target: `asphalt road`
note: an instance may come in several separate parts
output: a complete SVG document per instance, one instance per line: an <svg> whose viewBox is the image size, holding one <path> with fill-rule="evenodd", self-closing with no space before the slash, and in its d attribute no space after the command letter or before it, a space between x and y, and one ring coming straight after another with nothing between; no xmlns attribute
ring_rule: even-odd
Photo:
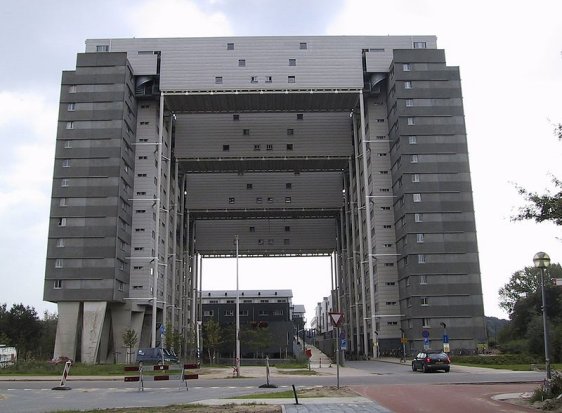
<svg viewBox="0 0 562 413"><path fill-rule="evenodd" d="M264 384L265 378L209 379L203 378L188 382L189 390L179 386L178 381L145 381L145 391L139 392L137 383L126 383L121 380L80 380L71 378L67 383L73 390L55 391L50 389L57 385L59 381L0 381L0 412L49 412L57 410L84 409L100 409L114 407L157 406L186 403L267 391L276 391L289 389L291 385L300 386L332 386L336 384L335 367L329 370L322 370L323 376L281 376L272 378L271 383L277 385L278 389L259 389L259 385ZM539 372L516 372L453 366L450 373L428 373L412 372L409 365L371 361L361 362L348 362L345 369L341 369L340 386L352 386L361 390L365 396L380 403L394 412L431 411L451 411L438 409L434 401L443 399L444 393L447 400L454 400L464 393L469 400L488 400L489 386L498 384L531 390L537 387L545 375ZM399 404L415 395L414 401L428 400L415 406L433 406L433 410L417 410L412 408L412 404ZM463 411L480 412L501 410L486 410L481 407L468 410L454 409L456 413ZM470 391L462 385L481 384ZM485 395L477 396L482 389ZM391 397L394 391L399 396ZM471 405L464 401L464 406Z"/></svg>

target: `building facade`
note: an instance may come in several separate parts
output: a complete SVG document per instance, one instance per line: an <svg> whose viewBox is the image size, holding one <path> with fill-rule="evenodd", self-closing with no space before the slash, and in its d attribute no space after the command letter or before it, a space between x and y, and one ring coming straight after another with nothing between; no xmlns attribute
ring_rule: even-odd
<svg viewBox="0 0 562 413"><path fill-rule="evenodd" d="M480 274L459 69L448 66L434 36L306 36L302 37L266 37L87 40L85 53L79 53L75 70L63 72L44 291L45 300L58 303L59 320L54 356L67 356L91 363L124 358L122 332L131 328L139 333L141 348L158 344L157 325L167 324L187 337L201 320L202 257L332 255L333 308L345 313L345 327L351 353L364 356L377 354L376 349L399 347L402 328L414 349L426 345L421 332L428 331L432 341L440 340L445 323L452 348L472 348L485 338Z"/></svg>

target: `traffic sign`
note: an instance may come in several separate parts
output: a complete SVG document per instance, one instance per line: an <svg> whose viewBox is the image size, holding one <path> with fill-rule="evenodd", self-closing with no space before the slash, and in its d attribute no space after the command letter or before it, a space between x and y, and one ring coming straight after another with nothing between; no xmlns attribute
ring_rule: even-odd
<svg viewBox="0 0 562 413"><path fill-rule="evenodd" d="M333 326L338 327L343 323L343 319L344 315L343 313L329 312L331 313L328 313L331 320Z"/></svg>
<svg viewBox="0 0 562 413"><path fill-rule="evenodd" d="M430 342L428 337L424 337L424 349L426 350L430 348Z"/></svg>
<svg viewBox="0 0 562 413"><path fill-rule="evenodd" d="M449 340L448 335L444 334L443 337L443 341L444 345L445 343L449 343Z"/></svg>
<svg viewBox="0 0 562 413"><path fill-rule="evenodd" d="M346 351L347 351L347 340L345 339L340 339L340 349Z"/></svg>
<svg viewBox="0 0 562 413"><path fill-rule="evenodd" d="M408 338L404 337L402 337L401 340L401 344L405 344L408 343Z"/></svg>
<svg viewBox="0 0 562 413"><path fill-rule="evenodd" d="M422 337L427 338L431 335L430 334L428 330L423 330L422 333Z"/></svg>

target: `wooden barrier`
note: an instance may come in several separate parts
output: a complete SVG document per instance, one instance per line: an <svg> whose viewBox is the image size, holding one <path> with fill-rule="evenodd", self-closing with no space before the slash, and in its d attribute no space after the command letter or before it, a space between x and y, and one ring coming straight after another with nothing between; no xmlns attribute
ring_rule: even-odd
<svg viewBox="0 0 562 413"><path fill-rule="evenodd" d="M124 369L125 373L134 372L138 372L138 375L132 376L127 376L127 374L124 378L124 382L139 382L139 391L144 391L143 368L142 362L137 366L125 366Z"/></svg>

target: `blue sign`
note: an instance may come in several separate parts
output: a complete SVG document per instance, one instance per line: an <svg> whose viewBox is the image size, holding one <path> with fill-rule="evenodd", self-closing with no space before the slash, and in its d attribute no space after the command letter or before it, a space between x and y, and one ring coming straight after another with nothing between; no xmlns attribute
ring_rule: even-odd
<svg viewBox="0 0 562 413"><path fill-rule="evenodd" d="M160 328L160 334L165 334L165 332L166 330L164 325L161 325Z"/></svg>
<svg viewBox="0 0 562 413"><path fill-rule="evenodd" d="M428 330L423 330L422 333L422 337L427 338L431 335L430 334Z"/></svg>
<svg viewBox="0 0 562 413"><path fill-rule="evenodd" d="M347 351L347 340L345 339L340 339L340 349L346 351Z"/></svg>
<svg viewBox="0 0 562 413"><path fill-rule="evenodd" d="M449 343L448 335L443 335L443 343Z"/></svg>
<svg viewBox="0 0 562 413"><path fill-rule="evenodd" d="M424 337L424 345L429 345L429 341L430 342L428 337Z"/></svg>

